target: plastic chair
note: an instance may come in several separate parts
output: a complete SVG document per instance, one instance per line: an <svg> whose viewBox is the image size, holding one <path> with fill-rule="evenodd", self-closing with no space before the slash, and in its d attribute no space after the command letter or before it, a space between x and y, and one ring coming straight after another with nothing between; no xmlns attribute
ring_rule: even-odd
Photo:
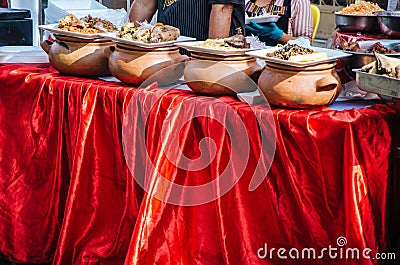
<svg viewBox="0 0 400 265"><path fill-rule="evenodd" d="M313 30L311 42L313 44L318 28L320 21L320 10L318 6L314 4L311 4L311 9L313 20Z"/></svg>

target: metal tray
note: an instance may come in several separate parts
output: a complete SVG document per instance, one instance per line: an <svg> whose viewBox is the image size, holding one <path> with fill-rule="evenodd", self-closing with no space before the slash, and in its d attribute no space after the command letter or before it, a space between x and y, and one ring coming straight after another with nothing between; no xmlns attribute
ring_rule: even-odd
<svg viewBox="0 0 400 265"><path fill-rule="evenodd" d="M191 41L195 40L195 38L184 36L180 36L176 39L178 40L164 42L156 43L146 43L138 41L134 41L121 38L120 38L115 35L104 33L99 35L104 36L104 37L110 39L115 42L118 43L144 48L156 48L172 46L176 43L180 42Z"/></svg>
<svg viewBox="0 0 400 265"><path fill-rule="evenodd" d="M359 87L364 90L370 92L376 93L382 95L398 98L400 98L400 79L395 78L382 75L363 72L359 69L352 70L356 73L356 81Z"/></svg>
<svg viewBox="0 0 400 265"><path fill-rule="evenodd" d="M316 47L310 47L315 51L320 52L324 52L327 54L327 58L319 60L308 62L293 62L286 60L278 59L280 58L270 57L266 56L267 53L270 53L280 48L276 47L268 47L270 48L254 51L246 52L247 55L253 56L263 60L267 62L270 62L285 65L296 67L306 67L316 65L318 64L331 62L344 57L351 56L351 54L345 53L342 51Z"/></svg>
<svg viewBox="0 0 400 265"><path fill-rule="evenodd" d="M245 55L246 53L247 52L256 50L258 48L237 49L232 49L226 50L209 48L197 46L197 45L202 43L205 41L193 41L191 42L184 42L176 43L175 45L179 47L183 48L189 51L196 52L206 53L215 55L224 56L236 56Z"/></svg>
<svg viewBox="0 0 400 265"><path fill-rule="evenodd" d="M116 33L101 33L91 34L87 34L76 32L67 31L58 29L58 24L48 24L46 25L39 25L38 27L43 30L46 30L52 33L66 36L78 38L83 39L94 39L105 38L108 36L115 36Z"/></svg>

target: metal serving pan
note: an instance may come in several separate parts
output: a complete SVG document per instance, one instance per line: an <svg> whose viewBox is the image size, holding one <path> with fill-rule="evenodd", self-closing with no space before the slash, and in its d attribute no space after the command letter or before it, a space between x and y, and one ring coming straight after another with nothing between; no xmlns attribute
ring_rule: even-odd
<svg viewBox="0 0 400 265"><path fill-rule="evenodd" d="M377 16L366 16L356 15L340 14L336 12L335 14L336 28L338 28L342 31L351 32L353 32L376 33L380 31Z"/></svg>
<svg viewBox="0 0 400 265"><path fill-rule="evenodd" d="M386 76L382 75L363 72L359 69L352 70L356 73L356 82L360 88L366 91L375 93L391 97L400 98L400 79Z"/></svg>
<svg viewBox="0 0 400 265"><path fill-rule="evenodd" d="M373 53L360 52L346 51L342 51L350 54L353 56L342 58L343 64L347 65L351 69L355 69L359 68L376 60ZM378 40L358 41L358 43L361 49L366 49L378 42L379 42L385 47L399 52L398 54L385 54L386 56L395 57L400 57L400 44L400 40L396 40L376 39Z"/></svg>
<svg viewBox="0 0 400 265"><path fill-rule="evenodd" d="M380 28L381 31L385 34L389 36L396 37L400 37L400 11L378 11L376 13L378 20L378 24Z"/></svg>

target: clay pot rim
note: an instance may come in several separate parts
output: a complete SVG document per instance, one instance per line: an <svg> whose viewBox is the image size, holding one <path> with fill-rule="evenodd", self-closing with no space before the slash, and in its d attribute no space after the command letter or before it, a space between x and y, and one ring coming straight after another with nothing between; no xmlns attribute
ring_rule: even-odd
<svg viewBox="0 0 400 265"><path fill-rule="evenodd" d="M268 62L267 64L266 62L265 68L270 68L284 71L297 72L314 72L318 71L331 70L335 68L336 64L336 62L330 63L325 63L302 67L296 67L288 65L273 63Z"/></svg>
<svg viewBox="0 0 400 265"><path fill-rule="evenodd" d="M231 56L221 56L207 53L197 52L191 52L191 54L190 56L195 59L207 60L212 61L219 61L226 62L235 61L233 62L242 61L251 61L256 60L256 58L252 56L247 55Z"/></svg>
<svg viewBox="0 0 400 265"><path fill-rule="evenodd" d="M111 43L113 42L109 39L103 38L89 39L85 39L77 37L68 36L56 34L54 34L56 41L70 42L79 43L104 43L109 42L107 43Z"/></svg>
<svg viewBox="0 0 400 265"><path fill-rule="evenodd" d="M131 45L127 44L117 43L116 46L117 49L120 49L126 51L133 51L138 52L136 51L143 52L151 52L155 51L160 52L174 51L179 50L179 47L175 46L160 47L156 47L148 48Z"/></svg>

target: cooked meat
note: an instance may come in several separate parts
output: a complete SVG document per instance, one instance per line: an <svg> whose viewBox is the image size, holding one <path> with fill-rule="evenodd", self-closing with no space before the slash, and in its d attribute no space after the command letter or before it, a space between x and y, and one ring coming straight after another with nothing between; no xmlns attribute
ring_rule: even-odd
<svg viewBox="0 0 400 265"><path fill-rule="evenodd" d="M275 57L284 60L288 60L291 56L295 56L300 55L311 54L315 52L311 49L307 48L297 45L292 45L288 44L284 46L283 47L283 48L271 53L267 53L266 56L271 57Z"/></svg>
<svg viewBox="0 0 400 265"><path fill-rule="evenodd" d="M241 35L235 35L224 39L225 43L226 43L230 46L237 48L250 48L250 44L246 42L246 40L245 36Z"/></svg>
<svg viewBox="0 0 400 265"><path fill-rule="evenodd" d="M59 28L62 27L70 26L77 22L78 22L78 18L72 14L69 14L63 18L59 21L58 26Z"/></svg>
<svg viewBox="0 0 400 265"><path fill-rule="evenodd" d="M73 32L77 32L87 34L92 34L99 33L107 31L114 31L117 29L111 22L107 20L103 20L99 18L94 18L89 15L80 19L76 18L73 14L69 14L59 21L58 26L59 29Z"/></svg>
<svg viewBox="0 0 400 265"><path fill-rule="evenodd" d="M150 37L150 43L156 43L170 41L176 40L180 35L180 30L177 28L172 26L166 25L161 24L163 23L158 23L152 27Z"/></svg>
<svg viewBox="0 0 400 265"><path fill-rule="evenodd" d="M144 42L145 43L157 43L171 41L176 40L180 35L180 31L178 28L160 23L155 24L152 28L140 27L136 27L134 23L125 23L121 28L117 36L128 40Z"/></svg>

